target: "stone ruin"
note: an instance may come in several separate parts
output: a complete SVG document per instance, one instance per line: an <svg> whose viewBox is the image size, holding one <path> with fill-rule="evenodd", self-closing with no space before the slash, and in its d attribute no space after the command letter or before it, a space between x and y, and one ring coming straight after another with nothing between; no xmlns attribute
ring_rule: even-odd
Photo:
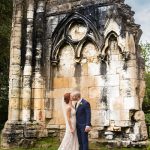
<svg viewBox="0 0 150 150"><path fill-rule="evenodd" d="M106 141L109 143L119 143L125 146L138 145L145 145L147 140L147 132L144 114L142 110L142 104L145 91L144 70L144 62L140 54L139 40L142 32L139 25L134 23L133 12L130 6L126 5L123 0L25 0L14 0L14 7L12 25L11 45L10 54L9 102L9 112L8 119L2 132L2 147L6 148L31 144L36 139L43 137L62 137L65 127L64 120L62 116L62 112L61 103L64 93L69 92L76 88L80 89L82 96L90 102L92 111L92 130L89 136L92 141Z"/></svg>

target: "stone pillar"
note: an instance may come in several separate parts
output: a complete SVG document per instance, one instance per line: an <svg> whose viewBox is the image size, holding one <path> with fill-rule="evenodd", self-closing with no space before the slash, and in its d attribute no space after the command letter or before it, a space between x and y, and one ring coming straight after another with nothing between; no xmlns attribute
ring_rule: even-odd
<svg viewBox="0 0 150 150"><path fill-rule="evenodd" d="M44 83L42 75L41 77L40 68L41 70L40 64L42 49L42 45L39 43L38 42L36 49L36 59L35 74L34 72L32 91L33 89L33 102L34 106L33 107L34 111L34 115L33 119L37 121L37 122L42 121L44 121L45 120L44 113L45 115L44 110Z"/></svg>
<svg viewBox="0 0 150 150"><path fill-rule="evenodd" d="M35 60L35 70L33 80L33 86L32 84L33 92L33 103L34 115L33 119L37 121L38 122L44 121L45 120L44 103L44 93L45 95L44 88L44 82L43 78L41 74L41 66L42 58L43 42L43 28L44 24L43 23L44 15L44 11L45 5L44 1L40 0L42 1L38 1L37 5L36 16L35 30L36 40Z"/></svg>
<svg viewBox="0 0 150 150"><path fill-rule="evenodd" d="M34 9L34 1L32 0L28 0L27 3L27 28L26 33L27 31L26 44L26 51L25 60L25 64L23 72L23 81L22 98L22 120L25 121L25 122L30 120L31 106L31 91L32 93L31 86L32 70L32 51L33 47L32 46L33 42L32 44L33 25Z"/></svg>
<svg viewBox="0 0 150 150"><path fill-rule="evenodd" d="M48 133L46 129L45 128L45 89L45 81L43 69L42 57L44 57L44 61L45 61L43 44L44 30L44 17L45 5L45 1L43 0L39 0L36 5L36 14L35 19L36 21L34 25L35 37L36 37L35 42L35 56L34 60L35 60L34 64L35 66L33 74L32 93L32 104L33 114L32 119L38 123L38 127L37 134L38 137L47 137L48 135Z"/></svg>
<svg viewBox="0 0 150 150"><path fill-rule="evenodd" d="M22 24L21 26L22 16L22 1L16 0L13 5L14 9L12 24L12 33L11 38L10 55L10 62L9 85L9 110L8 121L18 121L19 119L20 107L20 81L21 69L20 65L21 59L21 49L20 51L21 45L21 32Z"/></svg>
<svg viewBox="0 0 150 150"><path fill-rule="evenodd" d="M18 124L20 113L20 100L21 82L20 84L21 78L21 45L22 33L21 35L22 29L22 23L23 13L23 9L22 4L23 6L23 1L21 0L14 0L13 3L13 10L12 29L11 39L10 50L10 62L9 81L9 102L8 119L3 130L2 131L2 135L1 146L7 148L9 148L11 144L10 143L15 140L14 139L15 137L13 136L15 131L16 124ZM21 138L23 136L22 132L18 132L18 134Z"/></svg>

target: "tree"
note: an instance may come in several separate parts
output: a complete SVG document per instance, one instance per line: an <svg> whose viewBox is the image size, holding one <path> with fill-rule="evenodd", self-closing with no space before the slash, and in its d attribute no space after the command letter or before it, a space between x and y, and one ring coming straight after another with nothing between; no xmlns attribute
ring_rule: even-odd
<svg viewBox="0 0 150 150"><path fill-rule="evenodd" d="M142 44L141 42L142 54L142 55L145 61L145 76L146 88L144 100L143 105L143 109L146 115L145 114L146 118L146 122L150 123L150 43L146 42L148 43Z"/></svg>
<svg viewBox="0 0 150 150"><path fill-rule="evenodd" d="M145 66L146 72L149 72L150 70L150 43L146 42L147 43L141 43L140 45L142 49L142 55L145 61Z"/></svg>
<svg viewBox="0 0 150 150"><path fill-rule="evenodd" d="M11 28L12 10L12 0L0 0L0 124L2 124L7 120L8 112L8 88L9 64L9 56L10 38Z"/></svg>

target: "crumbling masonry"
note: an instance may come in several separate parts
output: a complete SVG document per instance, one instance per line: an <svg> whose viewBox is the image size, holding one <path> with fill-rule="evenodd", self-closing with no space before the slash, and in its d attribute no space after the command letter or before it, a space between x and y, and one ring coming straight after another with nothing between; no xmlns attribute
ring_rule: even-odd
<svg viewBox="0 0 150 150"><path fill-rule="evenodd" d="M145 117L142 108L142 104L145 91L144 72L144 62L140 55L140 49L138 45L141 34L140 26L134 23L133 12L129 6L124 4L124 0L14 0L14 7L12 25L11 45L10 54L9 102L9 116L2 133L2 146L6 148L32 143L32 139L34 140L40 137L57 136L61 138L65 129L64 120L62 114L61 101L65 92L69 92L76 88L80 89L82 96L90 102L92 110L92 123L93 127L90 133L90 140L99 141L104 139L110 142L119 142L125 146L140 144L146 144L147 136L147 131L145 123Z"/></svg>

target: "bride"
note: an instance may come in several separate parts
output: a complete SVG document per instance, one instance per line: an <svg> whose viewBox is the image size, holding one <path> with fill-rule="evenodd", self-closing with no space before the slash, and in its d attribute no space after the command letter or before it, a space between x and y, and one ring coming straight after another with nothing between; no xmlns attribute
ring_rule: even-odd
<svg viewBox="0 0 150 150"><path fill-rule="evenodd" d="M65 134L61 144L58 149L59 150L79 150L79 145L77 136L76 125L76 113L75 109L72 104L72 101L70 97L70 93L66 93L64 96L63 108L64 116L65 120L66 128Z"/></svg>

